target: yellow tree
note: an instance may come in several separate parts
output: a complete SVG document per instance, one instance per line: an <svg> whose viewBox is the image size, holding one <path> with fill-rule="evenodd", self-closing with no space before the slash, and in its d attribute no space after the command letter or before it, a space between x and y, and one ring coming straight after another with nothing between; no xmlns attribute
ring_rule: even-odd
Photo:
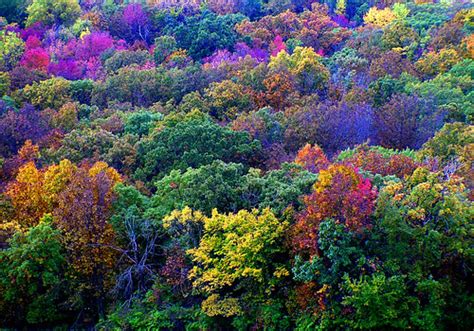
<svg viewBox="0 0 474 331"><path fill-rule="evenodd" d="M367 13L364 17L364 22L365 24L374 26L380 28L382 28L388 25L397 18L396 14L389 8L379 9L375 7L371 7Z"/></svg>
<svg viewBox="0 0 474 331"><path fill-rule="evenodd" d="M53 212L55 224L62 231L62 241L67 251L67 256L70 267L70 276L77 281L77 292L83 301L98 307L100 313L103 308L103 297L112 284L113 269L117 256L117 252L114 246L115 235L110 220L112 203L115 197L113 189L115 185L121 181L120 175L113 169L103 162L98 162L89 168L85 166L78 169L65 188L58 194L56 207Z"/></svg>
<svg viewBox="0 0 474 331"><path fill-rule="evenodd" d="M189 275L195 288L207 298L202 304L203 311L209 316L223 316L228 317L241 314L241 307L243 303L259 307L264 301L264 297L268 300L275 291L275 287L280 280L290 274L286 266L286 258L282 258L284 236L288 226L288 222L279 220L268 208L262 211L255 210L251 211L242 210L235 214L220 214L214 209L212 216L204 219L204 233L198 248L187 250L195 264Z"/></svg>

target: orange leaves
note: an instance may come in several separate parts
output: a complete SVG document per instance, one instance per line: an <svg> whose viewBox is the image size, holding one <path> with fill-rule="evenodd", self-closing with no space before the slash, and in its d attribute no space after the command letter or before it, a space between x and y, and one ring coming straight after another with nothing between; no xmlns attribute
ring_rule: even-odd
<svg viewBox="0 0 474 331"><path fill-rule="evenodd" d="M281 72L272 75L266 78L263 82L266 89L265 93L261 99L266 100L267 104L278 110L284 109L287 106L289 106L289 102L288 97L294 92L295 88L293 80L289 76L288 74ZM263 104L260 101L259 106L260 104L265 105L265 101Z"/></svg>
<svg viewBox="0 0 474 331"><path fill-rule="evenodd" d="M306 144L303 148L299 150L295 159L295 163L302 166L309 171L314 172L312 173L317 173L321 170L327 167L330 163L323 151L319 146L315 145Z"/></svg>
<svg viewBox="0 0 474 331"><path fill-rule="evenodd" d="M97 162L91 168L84 167L78 168L65 189L58 194L57 205L53 213L57 225L63 232L63 242L69 253L70 261L74 273L86 283L85 288L103 290L107 287L106 281L115 262L116 252L113 248L115 234L109 221L114 194L113 189L116 183L121 181L120 175L105 163Z"/></svg>
<svg viewBox="0 0 474 331"><path fill-rule="evenodd" d="M28 162L20 168L14 181L10 182L6 187L5 195L9 200L13 208L13 220L9 223L12 228L25 230L30 227L37 225L40 219L44 214L53 212L58 206L59 195L63 192L67 190L70 184L78 175L88 176L91 181L100 176L105 176L112 187L122 179L115 169L108 167L107 163L98 162L87 170L79 168L68 160L63 160L57 165L52 165L45 169L38 169L33 161ZM31 142L27 142L24 147L20 150L19 155L20 159L29 159L34 158L38 150L37 146L31 144Z"/></svg>
<svg viewBox="0 0 474 331"><path fill-rule="evenodd" d="M343 223L350 231L358 231L366 227L370 227L371 220L370 219L374 209L374 204L377 194L375 190L368 179L364 179L355 169L349 166L341 165L332 165L326 170L320 170L318 181L315 183L313 193L303 198L306 208L298 217L298 220L293 229L293 245L295 250L301 252L306 252L312 255L317 254L318 250L317 245L319 225L322 221L328 218L333 218L336 222Z"/></svg>
<svg viewBox="0 0 474 331"><path fill-rule="evenodd" d="M14 181L8 185L5 194L10 200L14 210L14 218L13 222L17 224L22 229L26 229L37 224L40 218L49 210L47 202L45 198L43 186L44 182L44 173L36 168L35 164L33 162L29 162L21 167L15 181Z"/></svg>

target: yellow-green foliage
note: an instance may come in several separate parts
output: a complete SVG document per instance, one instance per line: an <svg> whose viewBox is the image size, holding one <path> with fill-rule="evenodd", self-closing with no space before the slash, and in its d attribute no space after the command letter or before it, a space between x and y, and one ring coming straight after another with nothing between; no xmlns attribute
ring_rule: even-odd
<svg viewBox="0 0 474 331"><path fill-rule="evenodd" d="M238 290L240 283L253 284L261 291L271 292L273 283L280 277L284 277L289 272L284 272L282 264L275 263L274 258L283 251L282 242L283 237L288 227L288 223L280 221L268 208L262 211L255 210L251 211L242 210L235 214L219 214L215 209L210 217L204 219L204 234L201 240L199 247L188 251L195 264L189 275L194 287L210 297L203 303L203 308L208 316L219 315L228 316L238 314L239 310L238 299L229 297L218 299L218 293L225 288L234 287Z"/></svg>
<svg viewBox="0 0 474 331"><path fill-rule="evenodd" d="M16 63L20 60L25 48L25 44L21 38L15 33L10 31L2 30L0 33L0 70L9 70L14 67Z"/></svg>
<svg viewBox="0 0 474 331"><path fill-rule="evenodd" d="M34 83L25 87L22 92L24 98L30 103L36 106L40 106L42 108L49 108L58 109L66 103L70 101L70 82L63 78L55 78L57 77Z"/></svg>
<svg viewBox="0 0 474 331"><path fill-rule="evenodd" d="M28 17L27 26L40 21L46 25L57 24L72 24L79 16L81 12L81 9L77 0L33 0L27 9Z"/></svg>
<svg viewBox="0 0 474 331"><path fill-rule="evenodd" d="M364 20L365 24L370 25L377 27L382 28L388 25L397 18L396 14L389 8L388 7L384 9L377 9L376 7L372 7L372 9L371 7L365 16L364 15Z"/></svg>

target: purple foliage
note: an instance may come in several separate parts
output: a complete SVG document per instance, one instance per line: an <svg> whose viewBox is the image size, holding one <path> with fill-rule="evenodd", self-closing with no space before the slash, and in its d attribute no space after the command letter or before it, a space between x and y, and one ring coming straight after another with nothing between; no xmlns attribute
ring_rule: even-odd
<svg viewBox="0 0 474 331"><path fill-rule="evenodd" d="M55 76L60 76L65 78L69 80L74 80L81 79L83 75L83 67L76 61L72 59L61 59L55 63L51 63L48 68L49 73Z"/></svg>
<svg viewBox="0 0 474 331"><path fill-rule="evenodd" d="M25 41L30 37L35 37L41 40L43 39L46 31L46 29L42 23L41 22L37 22L27 27L21 31L21 36Z"/></svg>
<svg viewBox="0 0 474 331"><path fill-rule="evenodd" d="M251 57L259 62L265 62L269 60L269 55L267 51L260 48L251 48L246 44L242 42L238 42L235 47L235 52L231 52L227 50L218 50L212 55L204 59L204 63L208 64L215 68L219 66L223 62L230 64L236 63L247 56Z"/></svg>
<svg viewBox="0 0 474 331"><path fill-rule="evenodd" d="M319 105L319 119L322 123L321 130L321 134L325 139L320 142L323 149L330 154L367 141L373 134L373 110L371 106L365 103L349 104L342 102L337 104L333 104L329 102L325 102Z"/></svg>
<svg viewBox="0 0 474 331"><path fill-rule="evenodd" d="M150 24L148 14L144 11L142 6L139 3L130 4L124 8L122 21L127 25L129 29L133 39L141 39L147 41L149 36L150 28Z"/></svg>
<svg viewBox="0 0 474 331"><path fill-rule="evenodd" d="M114 41L110 34L106 32L93 32L83 37L77 44L76 53L76 59L86 61L93 57L98 57L104 52L109 49L114 47Z"/></svg>
<svg viewBox="0 0 474 331"><path fill-rule="evenodd" d="M33 143L37 142L48 133L49 127L45 120L41 117L41 113L32 106L30 105L26 105L18 111L12 110L8 110L0 118L0 155L10 155L16 153L26 140L30 139Z"/></svg>

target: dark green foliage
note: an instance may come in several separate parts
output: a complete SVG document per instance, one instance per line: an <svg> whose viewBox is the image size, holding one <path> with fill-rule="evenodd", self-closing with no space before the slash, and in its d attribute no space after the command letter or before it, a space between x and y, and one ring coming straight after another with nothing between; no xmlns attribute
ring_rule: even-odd
<svg viewBox="0 0 474 331"><path fill-rule="evenodd" d="M178 47L188 50L190 56L197 60L210 55L217 49L231 49L237 40L237 34L233 28L235 24L243 20L244 16L239 14L225 15L218 15L209 11L205 11L200 14L193 16L187 16L182 23L177 26L168 29L168 34L173 36L176 40Z"/></svg>
<svg viewBox="0 0 474 331"><path fill-rule="evenodd" d="M45 216L38 226L29 229L25 234L17 233L11 240L7 249L0 252L0 323L8 325L20 325L25 321L30 324L55 323L63 318L59 305L64 298L65 283L64 272L66 268L64 250L60 242L60 232L52 227L52 216Z"/></svg>
<svg viewBox="0 0 474 331"><path fill-rule="evenodd" d="M259 152L260 146L259 141L252 141L247 133L233 131L227 128L219 126L210 120L207 116L201 115L167 125L156 131L139 143L138 150L138 168L135 174L136 178L148 182L153 182L153 178L159 178L173 169L185 170L189 167L196 168L202 165L208 164L215 160L222 160L226 162L241 162L247 165L251 164L252 156Z"/></svg>

